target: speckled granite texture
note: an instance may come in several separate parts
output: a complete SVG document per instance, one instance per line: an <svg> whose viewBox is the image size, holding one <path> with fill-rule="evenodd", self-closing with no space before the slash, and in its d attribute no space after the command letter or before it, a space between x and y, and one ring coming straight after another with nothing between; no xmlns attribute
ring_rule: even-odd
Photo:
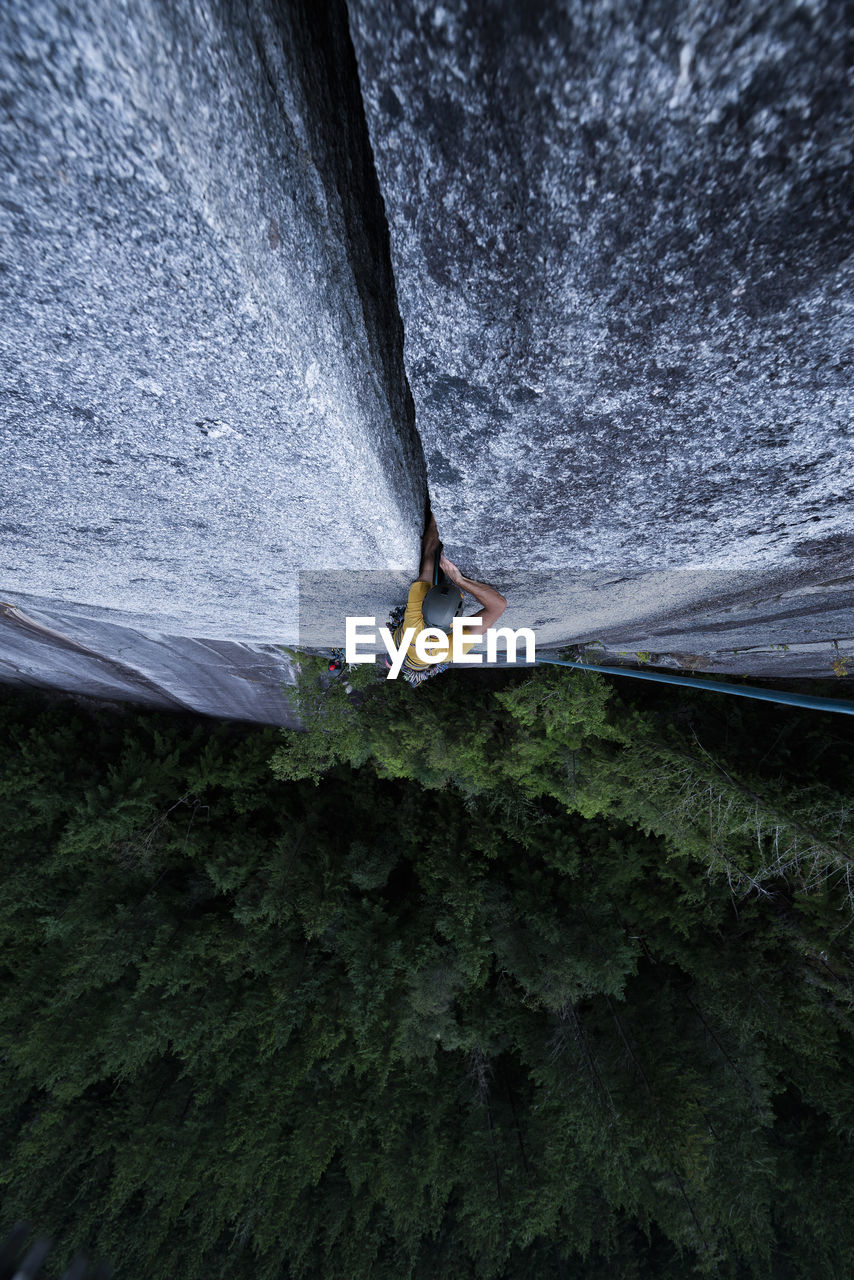
<svg viewBox="0 0 854 1280"><path fill-rule="evenodd" d="M409 375L438 523L450 552L480 574L561 566L615 573L632 568L809 566L843 547L854 560L854 425L852 421L852 260L854 217L851 8L835 0L642 3L620 0L455 0L352 0L348 6L374 153L388 218Z"/></svg>
<svg viewBox="0 0 854 1280"><path fill-rule="evenodd" d="M423 468L400 356L401 344L383 222L343 5L302 3L139 0L82 0L71 7L51 0L9 0L0 7L0 308L2 511L0 515L0 593L14 600L16 592L120 610L165 633L256 640L296 638L297 571L306 566L377 568L417 562L425 494Z"/></svg>
<svg viewBox="0 0 854 1280"><path fill-rule="evenodd" d="M615 0L202 0L4 0L0 23L0 678L279 722L287 665L274 642L340 645L345 613L385 614L416 571L427 479L446 548L467 572L492 580L509 596L508 624L536 627L543 647L596 641L607 654L655 653L674 665L763 674L826 675L841 654L854 663L854 425L852 421L852 116L850 7L833 0L698 0L691 4Z"/></svg>

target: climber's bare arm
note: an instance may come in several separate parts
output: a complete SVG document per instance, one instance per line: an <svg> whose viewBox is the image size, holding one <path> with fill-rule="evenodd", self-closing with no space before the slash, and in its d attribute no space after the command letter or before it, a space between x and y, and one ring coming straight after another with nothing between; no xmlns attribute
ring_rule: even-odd
<svg viewBox="0 0 854 1280"><path fill-rule="evenodd" d="M466 577L443 553L440 560L440 566L448 578L460 588L473 596L484 607L471 617L471 621L480 621L480 632L485 632L505 611L507 604L506 598L492 586ZM477 628L472 627L469 634L477 635Z"/></svg>

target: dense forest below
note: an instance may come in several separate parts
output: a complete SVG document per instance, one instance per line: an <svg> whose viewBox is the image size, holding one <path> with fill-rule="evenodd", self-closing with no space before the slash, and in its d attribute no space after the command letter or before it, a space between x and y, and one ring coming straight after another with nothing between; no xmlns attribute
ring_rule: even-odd
<svg viewBox="0 0 854 1280"><path fill-rule="evenodd" d="M852 994L853 719L657 685L626 689L591 671L452 672L419 688L374 679L370 667L331 682L306 658L295 697L305 732L259 729L0 691L2 833L2 1231L22 1217L53 1237L56 1274L78 1250L113 1263L118 1280L529 1280L622 1277L833 1280L854 1274L854 1098Z"/></svg>

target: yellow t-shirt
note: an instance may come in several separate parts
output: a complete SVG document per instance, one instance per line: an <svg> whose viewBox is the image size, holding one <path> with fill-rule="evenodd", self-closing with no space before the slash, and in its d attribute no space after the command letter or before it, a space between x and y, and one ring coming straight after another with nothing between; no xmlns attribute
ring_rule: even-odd
<svg viewBox="0 0 854 1280"><path fill-rule="evenodd" d="M432 655L430 661L422 663L416 655L415 646L417 638L421 631L428 629L423 618L422 607L424 599L433 586L429 581L419 580L412 583L409 594L402 624L394 633L394 643L399 646L405 629L412 627L416 630L407 650L404 661L406 666L416 670L422 670L430 666L448 661L452 644L440 642L427 646L427 652ZM464 640L462 652L467 653L479 643L477 639Z"/></svg>

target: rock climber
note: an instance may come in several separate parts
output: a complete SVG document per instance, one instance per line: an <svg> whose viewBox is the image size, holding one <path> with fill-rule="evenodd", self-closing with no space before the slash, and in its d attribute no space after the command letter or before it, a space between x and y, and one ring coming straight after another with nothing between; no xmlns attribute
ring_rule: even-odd
<svg viewBox="0 0 854 1280"><path fill-rule="evenodd" d="M419 577L412 583L403 615L394 633L394 642L399 648L405 630L410 627L415 631L405 656L401 673L413 684L445 667L449 660L450 640L424 646L432 661L424 663L418 658L415 647L418 634L426 628L437 628L450 635L453 618L462 614L462 592L468 592L483 607L470 618L480 626L470 626L462 649L467 653L478 642L478 631L484 635L503 613L507 605L506 598L491 585L468 578L443 554L434 517L428 506L428 517L422 541ZM440 559L437 574L435 560L438 552Z"/></svg>

